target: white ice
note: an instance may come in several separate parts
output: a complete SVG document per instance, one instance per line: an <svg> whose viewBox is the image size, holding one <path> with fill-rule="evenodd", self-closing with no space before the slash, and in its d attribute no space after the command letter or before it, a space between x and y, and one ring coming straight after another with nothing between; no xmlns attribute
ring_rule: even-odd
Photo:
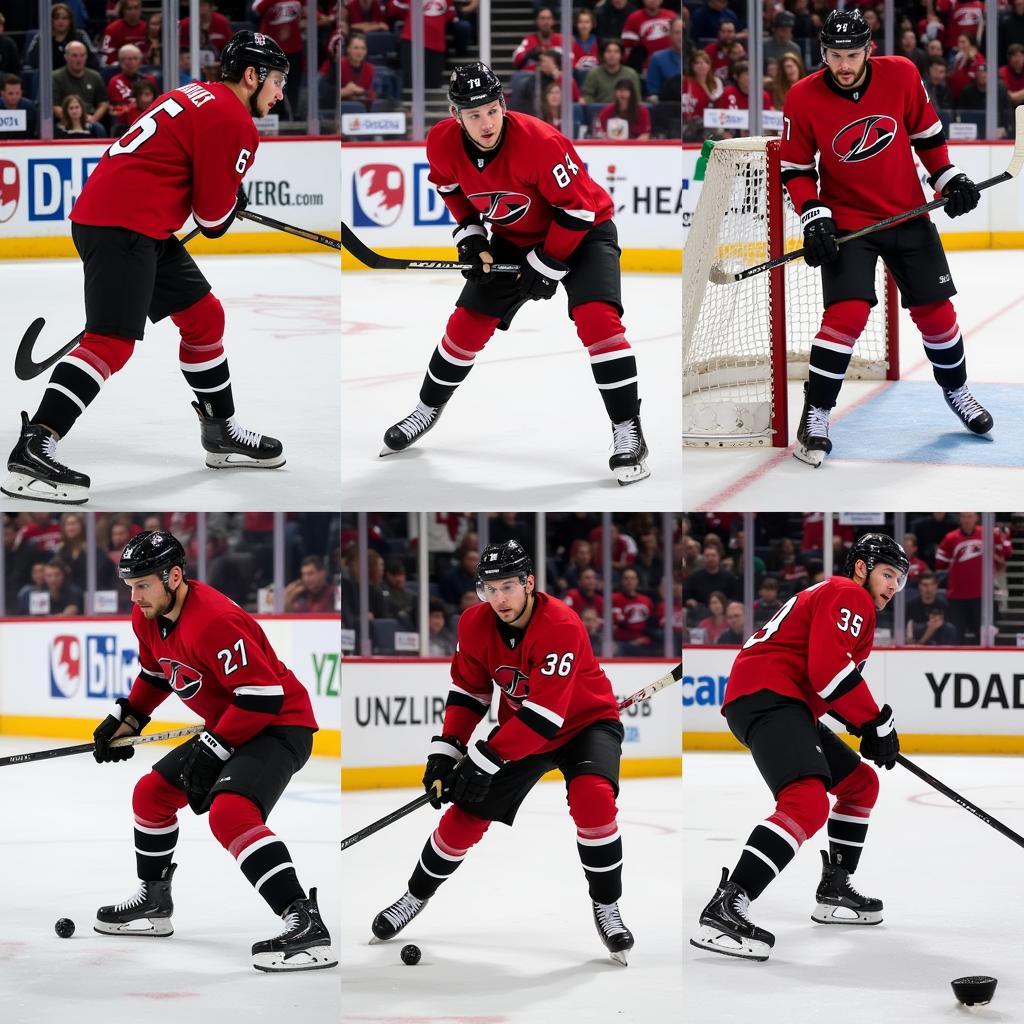
<svg viewBox="0 0 1024 1024"><path fill-rule="evenodd" d="M346 509L444 507L456 494L464 507L502 508L514 496L522 507L541 509L587 508L659 510L678 507L681 491L679 440L680 322L680 281L675 275L623 275L623 321L637 358L643 427L649 450L650 478L621 488L608 469L612 434L586 355L567 313L564 293L522 307L508 332L496 332L433 431L405 452L379 459L384 430L413 410L427 365L454 307L463 278L450 272L353 272L342 274L342 312L344 333L342 421L345 446L341 469Z"/></svg>
<svg viewBox="0 0 1024 1024"><path fill-rule="evenodd" d="M561 782L539 784L528 796L512 829L495 823L417 919L389 943L369 945L371 919L399 896L440 813L425 807L342 853L342 908L343 1023L350 1024L551 1024L562 1020L601 1024L679 1020L682 1005L680 906L680 779L623 779L618 804L624 851L622 915L637 939L626 969L612 962L597 935ZM343 832L351 833L412 799L416 790L381 790L342 793ZM422 948L422 963L408 968L398 954L407 942Z"/></svg>
<svg viewBox="0 0 1024 1024"><path fill-rule="evenodd" d="M777 935L769 962L746 962L690 947L700 910L715 891L723 865L732 868L751 829L773 810L773 802L748 753L691 753L684 756L684 982L688 1020L709 1024L817 1022L852 1024L881 1020L910 1024L940 1024L945 1021L1009 1022L1021 1020L1024 991L1020 968L1020 921L1024 903L1019 882L1020 849L900 767L881 773L881 796L871 819L867 843L854 882L861 893L884 900L884 922L876 926L820 925L810 921L821 864L818 850L828 848L824 830L805 844L791 864L751 907L751 920ZM1017 831L1024 832L1024 793L1019 759L1001 757L932 756L909 755L927 771ZM985 973L999 979L994 1002L969 1012L955 1002L949 982L958 977Z"/></svg>
<svg viewBox="0 0 1024 1024"><path fill-rule="evenodd" d="M0 865L3 937L0 941L0 1016L8 1024L119 1024L130 1021L163 1022L241 1020L338 1024L341 980L337 968L281 976L258 972L251 966L250 945L280 933L283 927L209 831L207 816L198 818L186 809L179 814L180 838L175 859L173 937L110 937L92 931L96 908L130 898L138 888L132 838L131 794L135 782L169 747L140 747L131 761L99 765L88 754L4 767L0 799ZM339 913L337 760L314 757L294 779L268 821L291 851L301 884L319 888L319 904L328 928L337 938ZM0 755L60 747L72 741L7 738L0 741ZM75 936L66 940L56 936L53 923L63 916L76 922Z"/></svg>
<svg viewBox="0 0 1024 1024"><path fill-rule="evenodd" d="M275 470L214 470L206 468L193 399L178 366L178 332L169 319L147 326L146 335L123 370L115 374L58 448L57 459L92 478L90 509L185 507L200 510L260 507L299 510L337 510L341 505L339 481L339 273L337 256L313 254L200 257L196 259L226 311L225 348L231 372L238 421L245 426L283 441L287 464ZM3 262L4 364L0 369L0 470L17 437L20 409L33 414L43 393L48 373L24 383L13 374L14 351L23 333L38 315L47 319L36 345L33 356L38 362L82 331L84 320L81 263L77 259ZM25 508L31 504L0 496L0 509Z"/></svg>
<svg viewBox="0 0 1024 1024"><path fill-rule="evenodd" d="M991 437L1001 448L1001 458L987 457L985 465L916 462L894 460L883 450L850 450L832 434L836 447L818 470L797 461L788 449L727 449L714 451L684 448L686 500L697 509L752 508L768 511L812 507L826 488L833 506L853 511L882 507L906 507L920 501L920 494L942 494L951 506L970 505L982 493L991 508L1014 503L1024 482L1024 461L1019 418L1013 422L998 417ZM947 253L958 294L952 299L965 340L969 381L976 396L985 403L986 385L1024 385L1024 358L1019 342L1024 298L1019 271L1024 255L1021 251L995 250ZM925 446L936 441L936 431L963 432L951 412L945 406L922 347L920 334L904 309L900 311L901 380L925 382L934 389L935 417L927 429L913 416L896 416L888 426L894 435L913 438ZM891 386L886 382L845 382L832 420L833 426ZM791 382L789 389L790 439L794 442L803 399L801 383Z"/></svg>

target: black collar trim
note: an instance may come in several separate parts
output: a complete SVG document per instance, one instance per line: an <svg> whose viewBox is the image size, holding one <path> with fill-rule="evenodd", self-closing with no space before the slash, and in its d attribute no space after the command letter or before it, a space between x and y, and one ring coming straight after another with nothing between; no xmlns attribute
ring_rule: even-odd
<svg viewBox="0 0 1024 1024"><path fill-rule="evenodd" d="M872 68L870 58L868 58L865 81L855 89L844 89L836 82L830 70L826 67L824 71L824 80L827 87L836 95L845 100L855 103L861 102L865 97L872 80Z"/></svg>

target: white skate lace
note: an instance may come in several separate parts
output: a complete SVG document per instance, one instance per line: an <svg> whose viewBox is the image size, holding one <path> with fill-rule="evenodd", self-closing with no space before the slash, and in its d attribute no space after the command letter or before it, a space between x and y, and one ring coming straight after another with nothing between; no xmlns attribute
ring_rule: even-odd
<svg viewBox="0 0 1024 1024"><path fill-rule="evenodd" d="M68 467L61 463L55 458L58 440L51 435L46 437L43 441L43 455L55 468L68 471Z"/></svg>
<svg viewBox="0 0 1024 1024"><path fill-rule="evenodd" d="M397 931L404 927L421 909L423 902L407 892L394 904L383 912L383 916Z"/></svg>
<svg viewBox="0 0 1024 1024"><path fill-rule="evenodd" d="M132 910L146 902L148 898L147 884L142 882L139 889L135 895L125 902L119 903L114 906L115 912L120 912Z"/></svg>
<svg viewBox="0 0 1024 1024"><path fill-rule="evenodd" d="M830 409L809 406L807 416L807 433L809 437L828 437Z"/></svg>
<svg viewBox="0 0 1024 1024"><path fill-rule="evenodd" d="M608 936L628 931L622 921L617 903L609 904L602 904L595 901L594 906L596 915L603 931Z"/></svg>
<svg viewBox="0 0 1024 1024"><path fill-rule="evenodd" d="M749 906L749 899L743 892L737 892L733 897L731 903L731 908L736 915L744 922L751 927L755 927L747 914Z"/></svg>
<svg viewBox="0 0 1024 1024"><path fill-rule="evenodd" d="M618 423L613 423L613 446L615 454L623 454L638 455L640 448L638 424L635 418Z"/></svg>
<svg viewBox="0 0 1024 1024"><path fill-rule="evenodd" d="M955 408L967 422L984 412L983 407L978 403L969 390L966 384L957 389L946 391L946 395Z"/></svg>
<svg viewBox="0 0 1024 1024"><path fill-rule="evenodd" d="M397 424L398 429L410 440L428 428L434 416L435 410L431 407L420 404L412 413Z"/></svg>
<svg viewBox="0 0 1024 1024"><path fill-rule="evenodd" d="M240 425L234 417L230 417L227 422L228 431L233 440L237 442L251 447L258 448L262 440L263 435L256 431L246 429Z"/></svg>
<svg viewBox="0 0 1024 1024"><path fill-rule="evenodd" d="M284 930L278 935L272 941L288 938L295 932L299 930L301 924L300 915L296 912L288 912L284 918Z"/></svg>

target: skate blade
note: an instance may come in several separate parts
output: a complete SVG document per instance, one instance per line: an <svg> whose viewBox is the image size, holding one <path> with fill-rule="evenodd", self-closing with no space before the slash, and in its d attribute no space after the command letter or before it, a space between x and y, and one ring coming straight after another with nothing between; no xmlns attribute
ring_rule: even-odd
<svg viewBox="0 0 1024 1024"><path fill-rule="evenodd" d="M214 469L238 468L271 469L285 465L286 459L284 454L276 458L263 460L254 458L237 453L225 454L207 453L206 460L206 467Z"/></svg>
<svg viewBox="0 0 1024 1024"><path fill-rule="evenodd" d="M382 448L379 454L381 458L396 454L400 454L407 449L394 449L390 448L385 444Z"/></svg>
<svg viewBox="0 0 1024 1024"><path fill-rule="evenodd" d="M882 911L858 911L851 908L833 906L819 902L811 916L812 920L818 923L827 924L874 925L881 924L883 920Z"/></svg>
<svg viewBox="0 0 1024 1024"><path fill-rule="evenodd" d="M793 456L797 459L815 468L821 467L826 453L820 450L810 450L798 443L793 452Z"/></svg>
<svg viewBox="0 0 1024 1024"><path fill-rule="evenodd" d="M623 966L628 966L627 955L627 950L622 950L624 951L609 952L609 956L612 961Z"/></svg>
<svg viewBox="0 0 1024 1024"><path fill-rule="evenodd" d="M57 504L68 504L73 505L87 503L89 496L88 487L72 485L53 484L19 472L11 471L5 479L0 491L13 498Z"/></svg>
<svg viewBox="0 0 1024 1024"><path fill-rule="evenodd" d="M640 481L649 477L651 474L646 461L641 461L638 465L634 466L622 467L615 468L613 472L619 485L626 486Z"/></svg>
<svg viewBox="0 0 1024 1024"><path fill-rule="evenodd" d="M329 946L321 946L289 953L275 951L253 954L252 961L254 969L267 973L279 973L325 969L337 966L339 961L332 953Z"/></svg>
<svg viewBox="0 0 1024 1024"><path fill-rule="evenodd" d="M109 935L135 937L167 937L173 934L173 927L170 918L144 918L136 921L126 922L121 924L97 921L94 924L94 931L101 934Z"/></svg>
<svg viewBox="0 0 1024 1024"><path fill-rule="evenodd" d="M751 939L741 939L705 925L701 927L696 936L690 939L690 944L698 948L733 957L762 962L769 959L770 948L767 943Z"/></svg>

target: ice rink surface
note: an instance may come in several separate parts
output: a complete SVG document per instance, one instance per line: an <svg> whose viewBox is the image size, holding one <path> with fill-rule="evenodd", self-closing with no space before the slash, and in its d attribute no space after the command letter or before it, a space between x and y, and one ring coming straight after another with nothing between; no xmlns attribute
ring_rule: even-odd
<svg viewBox="0 0 1024 1024"><path fill-rule="evenodd" d="M178 366L179 334L169 319L150 325L127 365L112 377L57 450L59 460L93 478L89 508L100 510L185 507L196 510L257 507L336 511L341 505L339 478L339 274L337 257L327 254L276 254L253 256L199 256L196 261L226 309L225 349L230 367L238 420L244 426L282 440L288 463L277 470L214 470L206 468L193 399ZM50 372L24 383L13 372L14 354L24 332L37 316L47 321L33 355L38 362L79 333L84 326L82 267L78 259L4 262L3 356L0 367L0 469L6 470L6 458L18 435L20 409L34 414ZM33 507L0 495L0 509Z"/></svg>
<svg viewBox="0 0 1024 1024"><path fill-rule="evenodd" d="M680 906L680 779L623 779L618 805L624 848L622 917L637 939L626 969L612 962L598 937L561 782L539 784L527 798L512 829L495 823L417 919L388 943L369 945L371 919L399 896L440 813L425 807L342 853L343 1024L549 1024L572 1021L603 1024L678 1020L682 1001ZM347 835L415 797L414 790L381 790L342 793L342 829ZM415 967L404 966L398 953L407 942L422 949L422 961Z"/></svg>
<svg viewBox="0 0 1024 1024"><path fill-rule="evenodd" d="M187 809L179 813L180 837L175 859L173 935L166 938L105 936L92 931L96 907L129 899L138 888L132 838L131 791L137 779L170 747L141 747L127 763L97 765L89 754L5 767L0 792L0 873L3 877L2 914L5 935L0 940L0 1015L7 1024L162 1022L241 1020L338 1024L341 976L336 968L280 976L258 972L251 966L250 944L281 933L283 925L251 887L228 854L210 834L206 815L199 819ZM296 777L271 815L269 825L287 843L303 887L317 886L324 920L337 942L340 912L338 856L338 761L314 757ZM0 755L58 747L72 741L6 738L0 739ZM57 938L53 923L64 916L77 924L73 938Z"/></svg>
<svg viewBox="0 0 1024 1024"><path fill-rule="evenodd" d="M976 398L992 412L996 425L989 436L979 437L966 431L946 406L923 351L920 334L905 310L900 310L900 382L845 382L831 424L832 453L818 470L793 459L791 449L683 449L687 501L700 510L751 508L770 511L812 506L826 492L833 506L852 511L913 505L921 493L942 494L951 506L969 505L983 494L990 508L1016 500L1024 486L1024 436L1021 409L1024 404L1024 359L1018 343L1024 300L1018 269L1024 256L1020 251L949 252L948 258L958 293L953 300L965 342L969 382ZM803 402L802 383L789 382L790 440L794 439Z"/></svg>
<svg viewBox="0 0 1024 1024"><path fill-rule="evenodd" d="M519 311L509 332L496 332L431 433L405 452L379 459L384 431L413 410L429 358L442 336L462 284L461 275L444 272L355 272L342 274L342 318L345 335L342 371L343 486L346 509L366 510L446 507L456 493L462 507L497 508L514 496L522 508L544 509L660 510L679 507L681 492L679 424L681 282L676 275L623 275L623 320L638 363L642 423L650 454L650 478L621 488L608 469L612 433L584 349L569 318L563 289L552 300L529 303Z"/></svg>
<svg viewBox="0 0 1024 1024"><path fill-rule="evenodd" d="M901 768L881 772L881 795L871 818L867 843L854 882L860 893L884 900L884 922L875 926L818 925L810 920L822 867L818 851L828 847L825 830L805 843L793 862L751 907L751 920L776 934L776 945L767 963L748 962L696 949L688 944L701 909L715 891L723 865L732 869L751 829L773 810L773 802L748 753L691 753L684 755L684 987L688 1020L707 1024L819 1022L857 1024L874 1019L910 1024L941 1024L946 1021L1015 1022L1024 1019L1024 987L1020 966L1020 921L1024 904L1018 866L1024 851ZM1024 832L1024 789L1020 758L910 755L922 768L1017 831ZM992 1004L968 1011L956 1003L949 983L956 977L985 973L999 979Z"/></svg>

